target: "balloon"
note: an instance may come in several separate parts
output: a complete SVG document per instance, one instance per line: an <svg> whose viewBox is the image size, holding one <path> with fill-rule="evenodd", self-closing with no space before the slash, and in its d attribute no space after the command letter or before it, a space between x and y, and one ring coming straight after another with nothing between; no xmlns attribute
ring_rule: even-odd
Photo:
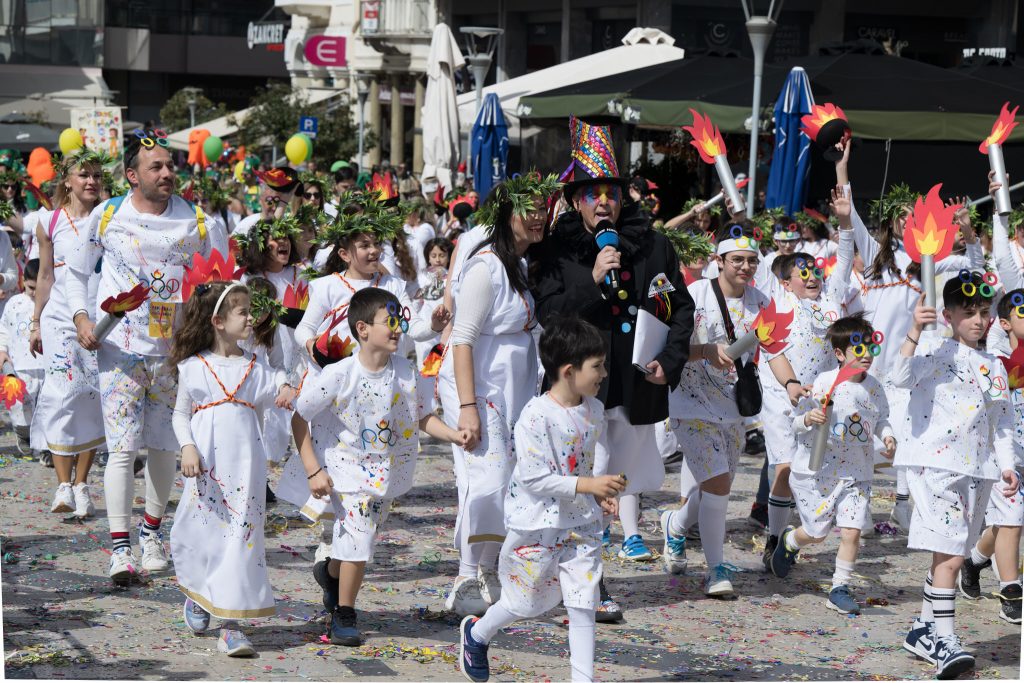
<svg viewBox="0 0 1024 683"><path fill-rule="evenodd" d="M306 159L311 159L313 152L313 145L312 140L307 134L301 133L297 135L299 135L307 145L308 151Z"/></svg>
<svg viewBox="0 0 1024 683"><path fill-rule="evenodd" d="M222 140L216 136L210 135L203 143L203 152L205 156L210 164L214 163L221 157L224 148Z"/></svg>
<svg viewBox="0 0 1024 683"><path fill-rule="evenodd" d="M61 152L66 155L84 147L84 141L79 131L73 128L66 128L60 134L58 142Z"/></svg>
<svg viewBox="0 0 1024 683"><path fill-rule="evenodd" d="M245 161L243 160L237 162L234 167L234 175L235 179L239 182L243 182L244 178L245 168Z"/></svg>
<svg viewBox="0 0 1024 683"><path fill-rule="evenodd" d="M294 165L298 165L310 158L312 151L312 143L307 137L300 134L295 134L287 142L285 148L285 154L289 161Z"/></svg>
<svg viewBox="0 0 1024 683"><path fill-rule="evenodd" d="M204 167L208 164L205 154L203 152L203 145L206 139L211 136L210 132L205 129L192 129L189 133L189 148L188 163L190 166L198 164Z"/></svg>
<svg viewBox="0 0 1024 683"><path fill-rule="evenodd" d="M35 185L40 186L44 183L53 179L56 175L51 162L51 155L49 151L41 147L37 147L31 151L27 168L29 177Z"/></svg>

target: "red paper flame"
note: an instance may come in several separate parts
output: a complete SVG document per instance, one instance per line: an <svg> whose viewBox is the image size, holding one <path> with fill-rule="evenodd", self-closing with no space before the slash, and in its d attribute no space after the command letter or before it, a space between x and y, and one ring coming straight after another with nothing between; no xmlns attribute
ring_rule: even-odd
<svg viewBox="0 0 1024 683"><path fill-rule="evenodd" d="M913 213L907 220L904 235L904 245L907 253L915 263L921 263L921 256L931 255L936 263L948 256L952 249L958 230L953 223L953 216L961 205L944 206L939 194L941 183L932 187L925 198L918 197Z"/></svg>
<svg viewBox="0 0 1024 683"><path fill-rule="evenodd" d="M715 164L714 157L726 154L726 148L719 129L712 123L709 116L702 116L696 110L690 109L695 121L692 126L682 128L693 136L691 143L698 151L703 161L709 164Z"/></svg>
<svg viewBox="0 0 1024 683"><path fill-rule="evenodd" d="M390 175L383 176L378 173L373 173L370 191L378 193L378 199L382 201L394 198L398 196L398 191L394 186Z"/></svg>
<svg viewBox="0 0 1024 683"><path fill-rule="evenodd" d="M823 105L813 105L812 112L801 117L801 129L812 141L816 139L822 127L832 120L841 119L839 120L848 121L842 109L831 103L826 103Z"/></svg>
<svg viewBox="0 0 1024 683"><path fill-rule="evenodd" d="M14 405L23 401L26 394L26 384L22 379L14 375L5 375L0 383L0 400L2 400L5 408L10 409Z"/></svg>
<svg viewBox="0 0 1024 683"><path fill-rule="evenodd" d="M195 287L199 285L216 281L231 281L240 278L243 270L237 268L234 254L229 252L227 259L215 248L208 259L198 252L194 254L191 267L185 266L182 287L182 301L188 301Z"/></svg>
<svg viewBox="0 0 1024 683"><path fill-rule="evenodd" d="M332 334L333 330L340 324L347 320L348 309L346 305L343 310L333 316L330 325L318 338L315 345L319 352L331 360L339 360L352 354L355 344L348 335L343 340L336 334Z"/></svg>
<svg viewBox="0 0 1024 683"><path fill-rule="evenodd" d="M139 308L149 297L150 289L140 283L128 291L109 297L101 303L101 310L112 315L121 315Z"/></svg>
<svg viewBox="0 0 1024 683"><path fill-rule="evenodd" d="M785 313L778 313L774 299L769 302L767 307L761 309L754 321L752 327L756 332L760 345L768 352L774 354L780 353L786 346L785 342L791 331L789 327L794 318L794 311L791 310Z"/></svg>
<svg viewBox="0 0 1024 683"><path fill-rule="evenodd" d="M1008 376L1008 384L1010 390L1024 390L1024 343L1019 343L1017 347L1009 357L1000 357Z"/></svg>
<svg viewBox="0 0 1024 683"><path fill-rule="evenodd" d="M308 305L309 297L309 284L304 281L300 281L294 286L289 284L286 290L282 302L285 307L295 309L306 310Z"/></svg>
<svg viewBox="0 0 1024 683"><path fill-rule="evenodd" d="M1019 106L1015 107L1012 112L1008 110L1008 102L1005 102L997 119L992 128L990 135L982 141L979 147L979 151L983 154L988 155L988 146L994 144L1002 144L1009 136L1013 130L1018 124L1015 119Z"/></svg>
<svg viewBox="0 0 1024 683"><path fill-rule="evenodd" d="M421 373L422 377L434 377L438 374L443 358L443 348L440 344L436 344L425 359Z"/></svg>
<svg viewBox="0 0 1024 683"><path fill-rule="evenodd" d="M857 367L853 365L849 365L840 368L835 379L828 392L825 396L822 403L822 409L826 409L830 402L834 392L839 385L866 371L865 369Z"/></svg>

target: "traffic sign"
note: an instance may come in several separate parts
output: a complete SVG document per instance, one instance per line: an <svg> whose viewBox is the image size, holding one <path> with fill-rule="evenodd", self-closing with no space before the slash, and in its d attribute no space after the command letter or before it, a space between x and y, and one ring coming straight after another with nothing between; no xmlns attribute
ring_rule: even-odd
<svg viewBox="0 0 1024 683"><path fill-rule="evenodd" d="M305 134L310 137L315 138L318 131L318 117L305 116L300 117L299 126L299 132Z"/></svg>
<svg viewBox="0 0 1024 683"><path fill-rule="evenodd" d="M346 53L346 40L344 36L336 36L316 35L309 39L304 45L304 56L310 64L320 67L343 67L347 66Z"/></svg>

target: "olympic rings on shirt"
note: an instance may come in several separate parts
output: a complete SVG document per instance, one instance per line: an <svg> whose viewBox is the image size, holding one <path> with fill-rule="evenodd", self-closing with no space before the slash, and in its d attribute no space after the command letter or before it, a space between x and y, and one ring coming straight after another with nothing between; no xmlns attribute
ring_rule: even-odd
<svg viewBox="0 0 1024 683"><path fill-rule="evenodd" d="M376 431L370 428L362 429L361 436L362 445L364 449L372 446L379 450L384 450L397 444L398 438L398 434L391 429L388 420L382 420L378 423Z"/></svg>
<svg viewBox="0 0 1024 683"><path fill-rule="evenodd" d="M138 128L133 131L135 136L139 139L143 147L150 148L159 145L166 148L170 145L167 139L167 133L161 129L154 129L150 131L146 131L142 128Z"/></svg>
<svg viewBox="0 0 1024 683"><path fill-rule="evenodd" d="M180 289L181 285L180 281L175 278L164 280L164 274L160 271L154 271L152 274L152 282L144 276L140 278L140 283L149 289L154 296L166 301L175 296Z"/></svg>

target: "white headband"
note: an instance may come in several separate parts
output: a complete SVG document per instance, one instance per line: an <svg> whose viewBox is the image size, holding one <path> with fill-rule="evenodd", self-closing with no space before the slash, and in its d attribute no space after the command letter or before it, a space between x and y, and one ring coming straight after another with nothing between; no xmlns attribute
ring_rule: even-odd
<svg viewBox="0 0 1024 683"><path fill-rule="evenodd" d="M212 315L216 315L229 292L234 288L244 286L238 282L233 282L227 286L218 298L213 311Z"/></svg>
<svg viewBox="0 0 1024 683"><path fill-rule="evenodd" d="M716 253L719 257L734 251L750 251L754 253L758 253L758 242L751 238L744 236L723 240L718 244Z"/></svg>

